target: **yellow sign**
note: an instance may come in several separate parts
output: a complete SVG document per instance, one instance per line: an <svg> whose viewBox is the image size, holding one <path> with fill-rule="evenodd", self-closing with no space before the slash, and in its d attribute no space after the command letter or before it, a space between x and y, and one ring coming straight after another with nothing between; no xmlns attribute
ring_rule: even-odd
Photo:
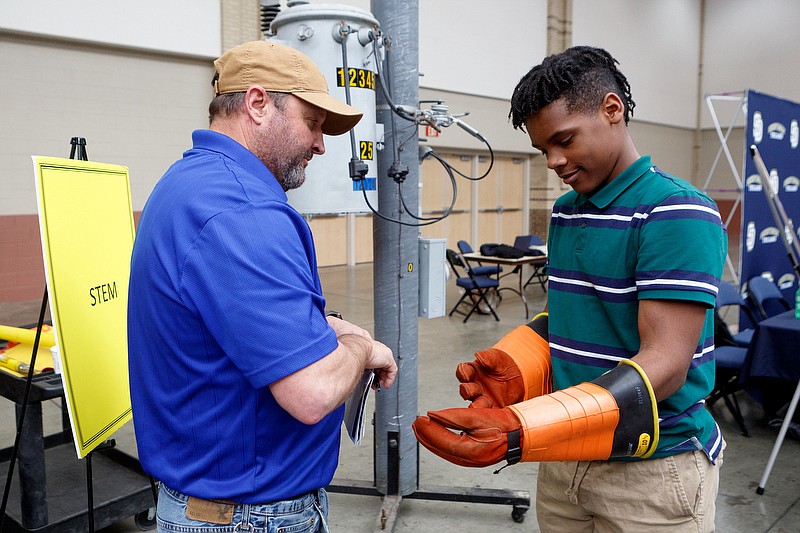
<svg viewBox="0 0 800 533"><path fill-rule="evenodd" d="M127 359L127 291L134 232L128 169L121 166L66 159L33 156L40 226L51 313L61 363L62 377L77 453L82 458L132 418L129 390Z"/></svg>

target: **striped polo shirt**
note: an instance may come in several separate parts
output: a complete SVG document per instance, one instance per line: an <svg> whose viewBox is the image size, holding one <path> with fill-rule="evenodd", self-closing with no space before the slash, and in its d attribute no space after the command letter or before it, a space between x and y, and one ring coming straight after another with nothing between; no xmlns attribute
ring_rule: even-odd
<svg viewBox="0 0 800 533"><path fill-rule="evenodd" d="M705 406L704 399L712 389L715 375L713 325L713 309L727 251L726 232L715 203L692 185L653 166L649 156L643 156L600 190L589 196L569 191L557 200L552 213L548 238L549 266L548 308L550 313L549 332L555 389L561 389L594 379L617 365L621 359L634 357L639 352L638 301L642 299L669 299L699 302L707 307L706 321L684 385L675 394L658 403L661 438L653 457L662 457L702 448L714 463L721 448L722 437L719 428Z"/></svg>

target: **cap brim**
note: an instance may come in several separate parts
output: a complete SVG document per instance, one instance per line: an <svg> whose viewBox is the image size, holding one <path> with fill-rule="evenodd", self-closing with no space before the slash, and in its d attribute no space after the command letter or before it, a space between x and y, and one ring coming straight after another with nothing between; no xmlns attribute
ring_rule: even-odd
<svg viewBox="0 0 800 533"><path fill-rule="evenodd" d="M326 111L326 118L322 126L322 130L324 134L334 136L340 135L345 133L352 129L360 120L363 116L363 112L325 93L319 92L291 92L297 97L309 103Z"/></svg>

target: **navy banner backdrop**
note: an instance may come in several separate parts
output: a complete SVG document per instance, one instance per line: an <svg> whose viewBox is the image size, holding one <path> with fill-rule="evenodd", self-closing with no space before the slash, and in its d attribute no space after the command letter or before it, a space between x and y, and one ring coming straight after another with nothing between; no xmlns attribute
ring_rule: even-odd
<svg viewBox="0 0 800 533"><path fill-rule="evenodd" d="M780 287L786 300L793 303L797 280L781 236L783 228L776 226L754 162L749 149L750 145L756 145L769 172L773 190L776 190L787 214L797 226L800 221L800 151L798 145L800 138L800 104L758 92L749 89L747 93L747 125L744 180L740 279L743 285L752 277L762 275L770 278Z"/></svg>

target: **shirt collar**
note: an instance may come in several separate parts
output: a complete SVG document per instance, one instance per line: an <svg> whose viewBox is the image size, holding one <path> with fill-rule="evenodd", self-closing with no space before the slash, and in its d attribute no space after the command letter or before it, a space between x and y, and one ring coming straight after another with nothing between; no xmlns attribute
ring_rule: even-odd
<svg viewBox="0 0 800 533"><path fill-rule="evenodd" d="M650 170L652 166L650 156L642 156L611 181L603 188L591 195L580 194L576 202L577 206L590 202L598 208L603 209L610 205L614 200L632 184Z"/></svg>
<svg viewBox="0 0 800 533"><path fill-rule="evenodd" d="M266 165L245 147L230 137L221 133L210 130L197 130L192 133L193 149L205 150L215 152L235 162L247 172L259 179L276 192L282 199L287 200L286 194L277 179Z"/></svg>

